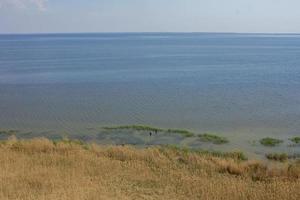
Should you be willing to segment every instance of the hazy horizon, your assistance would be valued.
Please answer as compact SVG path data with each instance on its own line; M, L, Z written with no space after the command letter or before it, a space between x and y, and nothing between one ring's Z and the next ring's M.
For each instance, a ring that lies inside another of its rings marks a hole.
M110 1L96 0L85 1L81 0L70 1L64 0L0 0L0 34L11 34L18 33L22 34L41 33L136 33L145 32L151 33L155 32L162 33L178 33L182 32L187 33L240 33L293 34L300 33L300 27L298 24L300 17L298 10L300 6L300 2L296 0L246 0L242 1L236 0L221 1L215 0L188 0L184 1L178 0L111 0Z
M241 34L260 35L300 35L300 32L220 32L199 32L185 32L183 31L179 32L167 31L163 32L151 31L135 31L137 32L131 31L120 31L116 32L105 31L101 32L7 32L1 33L0 31L0 35L38 35L57 34L149 34L176 34Z

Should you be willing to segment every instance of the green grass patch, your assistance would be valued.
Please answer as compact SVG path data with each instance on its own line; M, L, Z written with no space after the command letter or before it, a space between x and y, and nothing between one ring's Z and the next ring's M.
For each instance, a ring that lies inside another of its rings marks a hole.
M300 137L293 137L295 138L290 138L289 140L296 144L300 144Z
M0 130L0 135L14 135L18 133L18 131L16 130Z
M266 158L270 160L278 161L283 162L288 160L289 158L289 156L285 153L269 153L271 154L266 154Z
M203 134L202 134L197 137L199 137L201 141L205 142L209 142L215 144L224 144L230 142L224 137L222 137L215 135L207 133Z
M121 126L107 127L103 127L103 129L108 130L129 130L144 131L161 132L170 133L179 134L185 137L193 137L195 134L187 130L175 129L163 129L149 126L141 125L127 125L125 126Z
M260 140L260 143L265 146L273 147L282 143L283 143L283 140L281 140L273 138L267 137L268 138L264 138Z
M108 130L127 130L125 129L129 130L144 131L163 131L163 129L153 127L142 125L128 125L124 126L120 126L108 127L103 127L103 129Z
M247 156L242 152L238 151L234 152L229 152L213 151L198 151L199 154L207 155L215 157L226 158L231 158L236 160L240 160L243 161L248 160Z
M169 133L173 133L182 135L186 137L193 137L195 134L187 130L175 129L168 129L167 132Z
M160 151L164 152L164 150L170 150L174 151L179 154L187 155L193 153L201 155L216 157L220 158L224 158L224 159L228 158L236 160L243 161L248 160L247 156L242 152L239 151L231 152L212 151L206 150L193 149L185 147L182 147L174 145L165 145L160 148Z

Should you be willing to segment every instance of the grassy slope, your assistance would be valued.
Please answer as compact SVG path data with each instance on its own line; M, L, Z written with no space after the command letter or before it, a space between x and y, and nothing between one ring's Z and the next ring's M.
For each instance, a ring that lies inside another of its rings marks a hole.
M240 161L229 158L215 157L209 154L192 153L173 148L161 148L137 149L130 147L103 147L70 142L53 142L46 139L34 139L36 140L24 141L10 140L0 145L0 199L49 199L53 200L104 199L222 199L226 200L245 199L282 200L287 199L291 200L300 198L300 164L289 165L286 163L279 167L270 168L256 161Z

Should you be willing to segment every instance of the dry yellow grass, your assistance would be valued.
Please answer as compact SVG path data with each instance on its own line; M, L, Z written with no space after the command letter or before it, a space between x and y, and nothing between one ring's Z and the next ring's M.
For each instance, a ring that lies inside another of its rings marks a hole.
M229 158L219 158L204 154L190 153L174 149L157 147L145 149L136 149L132 147L103 147L92 145L87 146L70 142L62 142L54 143L46 139L38 139L23 141L12 139L0 145L0 199L18 199L27 200L31 199L54 200L87 200L110 199L200 199L233 200L237 199L266 200L289 200L300 200L300 164L280 164L280 166L266 166L256 161L239 161Z

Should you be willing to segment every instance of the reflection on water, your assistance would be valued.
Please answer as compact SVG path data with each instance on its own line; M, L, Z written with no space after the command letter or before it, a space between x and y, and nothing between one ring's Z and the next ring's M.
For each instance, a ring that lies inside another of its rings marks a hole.
M300 67L300 37L296 35L223 34L158 34L71 34L37 35L0 35L0 127L6 129L28 130L26 137L49 135L59 137L65 133L87 140L97 139L103 143L158 144L173 143L198 147L232 149L245 149L253 152L257 150L248 142L269 136L285 139L300 134ZM109 134L94 132L86 128L94 128L98 131L101 126L114 124L146 124L166 128L184 128L198 132L213 131L232 139L230 145L220 146L203 144L185 139L160 135L155 138L143 137L142 133L119 133Z

